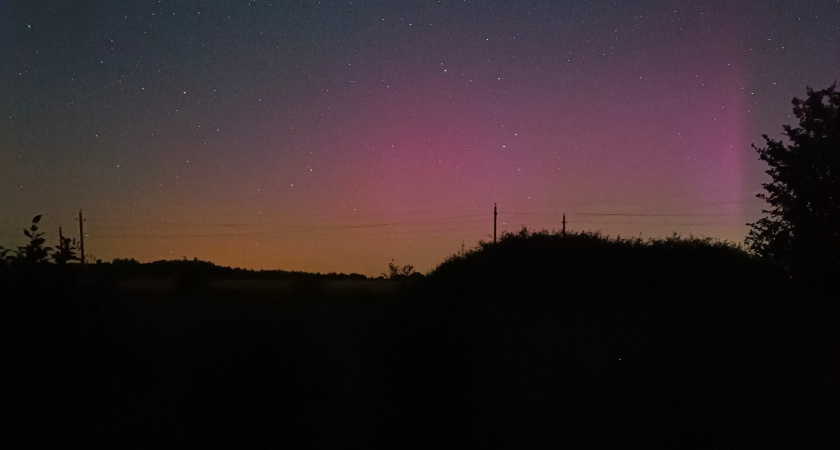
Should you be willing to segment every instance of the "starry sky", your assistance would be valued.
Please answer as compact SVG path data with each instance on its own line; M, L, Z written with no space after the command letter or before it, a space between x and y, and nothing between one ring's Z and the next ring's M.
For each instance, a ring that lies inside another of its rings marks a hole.
M793 124L790 99L805 96L805 87L823 88L840 78L840 1L796 1L611 1L589 0L526 1L327 1L189 0L125 1L3 0L0 4L0 246L23 245L21 229L38 213L53 245L60 224L71 237L78 234L78 210L84 210L86 253L105 260L127 257L143 261L188 257L238 267L379 275L391 260L427 271L461 249L492 238L493 203L499 203L499 230L559 229L565 212L570 230L598 231L613 236L705 236L741 242L764 204L754 197L768 177L750 144L762 142L761 133L780 138L783 124Z

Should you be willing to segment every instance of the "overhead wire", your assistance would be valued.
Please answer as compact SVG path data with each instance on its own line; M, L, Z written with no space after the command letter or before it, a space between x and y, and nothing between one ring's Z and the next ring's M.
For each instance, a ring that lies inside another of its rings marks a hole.
M410 221L374 223L314 228L309 227L305 228L298 227L291 229L253 232L219 233L187 234L143 235L101 235L98 237L121 238L175 238L198 237L211 237L244 236L289 233L295 233L321 231L327 231L348 230L372 228L427 223L427 224L454 219L472 218L486 214L470 214L465 215L425 219Z
M479 225L490 221L489 212L432 217L418 219L355 223L359 219L380 217L409 218L416 215L451 211L455 209L405 211L370 214L276 214L241 215L208 213L204 217L239 217L238 221L179 221L115 217L111 214L124 214L130 211L90 209L103 213L104 217L89 216L86 235L102 239L243 238L276 235L310 234L323 239L337 238L349 240L404 239L465 239L481 235L486 227ZM643 212L623 211L609 212L577 211L573 209L565 214L572 223L581 225L628 226L634 229L690 226L743 227L746 223L732 223L733 219L750 217L755 214L740 212ZM510 217L521 217L526 220L520 225L530 227L559 226L562 209L554 211L527 211L520 207L508 212L502 210L499 214L503 228L519 221ZM746 203L742 201L683 203L682 208L704 207L715 204ZM680 218L708 218L708 221L671 221ZM175 213L159 212L157 216L169 216ZM346 232L339 237L330 233L336 231ZM586 218L602 218L608 220L586 220ZM334 225L322 223L326 221L338 222ZM162 233L149 231L164 228ZM467 210L478 209L471 205ZM391 230L383 235L382 230ZM550 208L561 208L551 204ZM369 234L376 229L376 235ZM180 213L193 216L197 214Z

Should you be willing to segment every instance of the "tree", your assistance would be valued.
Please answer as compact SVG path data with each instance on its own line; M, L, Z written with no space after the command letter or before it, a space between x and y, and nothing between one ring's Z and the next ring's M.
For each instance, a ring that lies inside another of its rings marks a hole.
M835 84L818 92L808 87L806 100L793 99L793 113L799 121L798 127L783 126L784 134L790 142L788 146L763 134L766 146L760 148L753 145L762 161L768 164L772 182L762 184L766 192L756 195L770 204L769 209L763 211L767 216L750 225L751 229L746 241L751 250L761 256L777 262L796 273L817 275L837 272L840 267L840 114L840 96Z
M415 273L414 270L414 266L409 264L401 267L395 264L393 259L389 264L389 272L382 274L382 277L394 280L406 279Z

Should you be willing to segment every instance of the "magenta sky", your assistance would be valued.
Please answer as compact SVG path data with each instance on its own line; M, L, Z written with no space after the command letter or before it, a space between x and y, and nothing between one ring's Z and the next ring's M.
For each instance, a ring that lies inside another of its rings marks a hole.
M41 212L51 238L58 223L73 229L79 208L86 212L86 249L98 258L133 257L143 261L185 257L250 268L381 273L391 259L426 271L460 249L491 238L493 202L498 202L500 229L559 228L563 211L572 230L599 230L608 235L655 237L676 233L743 241L747 223L759 217L762 203L754 198L766 176L749 144L760 143L762 132L777 137L790 118L790 98L805 95L805 87L825 88L840 76L840 3L828 0L808 3L744 1L538 2L327 2L305 7L265 2L161 2L139 7L132 2L3 2L0 13L0 246L21 245L20 228Z

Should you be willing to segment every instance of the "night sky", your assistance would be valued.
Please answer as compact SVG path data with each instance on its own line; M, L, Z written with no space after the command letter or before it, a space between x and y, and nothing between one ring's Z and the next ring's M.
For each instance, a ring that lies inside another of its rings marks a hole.
M768 179L750 143L762 144L761 133L780 138L783 124L793 124L790 99L805 96L805 87L825 88L840 77L840 1L362 1L356 2L8 0L0 2L0 246L17 246L25 242L21 229L42 212L50 245L55 243L59 224L75 236L79 208L85 212L86 252L104 260L127 256L140 261L192 257L238 267L379 275L391 260L427 271L452 254L492 238L493 203L499 203L499 230L558 229L564 211L571 231L598 230L612 236L706 236L741 242L764 204L754 196Z

